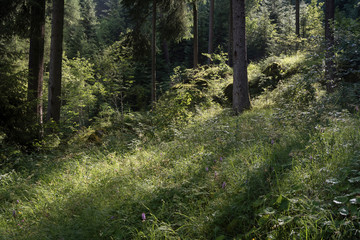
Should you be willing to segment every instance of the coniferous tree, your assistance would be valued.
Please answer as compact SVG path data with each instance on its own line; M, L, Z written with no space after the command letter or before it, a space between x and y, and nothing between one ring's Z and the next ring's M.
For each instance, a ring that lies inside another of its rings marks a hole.
M194 69L197 68L198 64L198 58L199 48L198 44L199 40L198 33L198 5L197 0L195 0L192 2L193 8L193 36L194 34L193 41L193 67Z
M233 31L233 21L232 0L229 0L229 6L230 4L229 10L230 8L229 21L229 37L228 54L228 64L231 68L233 65Z
M38 121L41 125L43 116L42 107L43 83L43 78L44 50L45 26L45 0L41 0L35 1L35 0L30 3L31 5L30 9L31 13L30 41L29 58L29 68L28 91L28 101L32 102L36 101L36 104L33 105L34 107L31 112L33 112L35 116L37 116Z
M334 28L335 6L335 1L333 0L326 0L325 3L325 38L326 44L325 65L325 74L327 91L329 92L333 90L334 84L334 63L333 59L334 55Z
M210 0L210 4L209 19L209 31L208 48L208 53L209 55L213 54L213 50L214 32L214 14L215 0ZM208 63L210 63L211 62L209 58Z
M184 17L186 6L186 1L168 0L146 0L148 1L140 0L124 0L123 3L129 10L130 17L134 23L134 28L132 37L134 45L139 42L142 46L134 46L135 49L140 48L144 48L144 41L135 41L145 37L141 31L143 30L146 23L146 19L151 13L152 17L151 57L152 61L151 99L153 103L156 101L156 33L159 32L161 36L160 39L164 39L168 41L177 41L186 33L186 17ZM162 21L157 21L157 11L160 10L162 17ZM143 51L139 51L143 56Z
M233 0L233 32L233 58L234 64L233 69L233 109L236 114L238 114L251 107L250 100L248 83L247 68L247 60L246 39L245 6L245 0Z
M60 97L61 95L61 88L62 66L62 55L63 35L64 13L64 0L53 0L52 19L51 38L50 61L49 84L48 95L48 99L47 120L53 120L59 124L60 119L60 115L61 101Z
M156 102L156 23L157 9L157 5L156 0L153 0L153 5L152 9L153 13L152 14L152 69L151 94L151 100L153 104Z
M296 34L299 38L300 36L300 0L296 0L295 8L296 14Z

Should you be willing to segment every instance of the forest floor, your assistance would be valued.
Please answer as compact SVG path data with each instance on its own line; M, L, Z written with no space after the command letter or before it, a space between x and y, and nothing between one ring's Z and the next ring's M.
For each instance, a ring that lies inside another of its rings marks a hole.
M112 136L104 137L102 144L79 144L28 155L13 153L15 169L1 168L0 209L0 239L200 239L359 239L360 199L360 146L359 115L343 112L327 112L317 116L309 112L296 112L294 117L280 110L265 107L259 108L255 107L238 117L231 115L229 110L216 107L198 113L186 127L174 130L174 136L167 141L155 140L144 142L134 140L130 146L121 142L121 137Z
M299 106L301 98L285 97L283 107L276 107L266 93L253 101L253 108L238 116L233 116L231 110L215 104L203 110L199 109L185 124L173 124L160 130L143 120L147 118L146 114L130 114L136 124L107 129L104 133L91 140L86 134L75 136L62 145L26 155L12 146L1 150L0 183L0 240L41 239L68 240L73 239L320 239L360 239L360 115L358 111L350 112L334 104L336 97L318 94L313 102L305 106ZM285 92L292 86L304 89L295 75L295 83L281 88L278 92ZM298 94L304 93L295 89Z

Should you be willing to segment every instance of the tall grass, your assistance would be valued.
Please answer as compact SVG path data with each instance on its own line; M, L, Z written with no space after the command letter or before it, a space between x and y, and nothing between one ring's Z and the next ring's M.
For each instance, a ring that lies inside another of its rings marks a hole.
M115 129L102 139L102 144L90 144L86 142L42 153L26 155L15 152L7 155L12 165L2 166L0 173L0 239L8 240L31 239L199 239L359 239L360 203L360 146L359 115L349 113L330 106L323 110L320 103L311 103L302 108L291 108L291 103L270 105L259 97L253 109L239 116L233 116L230 110L214 105L208 108L198 108L187 124L173 125L172 134L163 133L169 129L154 130L144 127L152 134L136 129L139 137L131 141Z

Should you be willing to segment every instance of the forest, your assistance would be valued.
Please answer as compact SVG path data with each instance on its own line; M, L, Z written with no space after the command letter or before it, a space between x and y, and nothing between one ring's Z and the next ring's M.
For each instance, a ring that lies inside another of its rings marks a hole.
M159 239L270 239L360 239L360 1L356 0L0 0L0 240Z

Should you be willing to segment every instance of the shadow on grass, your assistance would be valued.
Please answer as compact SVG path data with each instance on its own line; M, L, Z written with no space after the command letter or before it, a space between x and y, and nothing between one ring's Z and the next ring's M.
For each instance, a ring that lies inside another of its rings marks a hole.
M246 238L252 235L244 235L258 225L258 211L268 204L273 204L281 194L278 184L284 180L285 173L293 168L292 158L288 155L295 150L302 150L311 136L301 128L289 130L293 136L284 135L281 124L274 126L273 119L259 118L256 123L251 122L256 117L251 114L240 118L246 123L240 128L235 121L225 126L226 121L221 121L221 116L217 116L207 122L190 127L182 138L176 139L172 142L162 143L165 147L153 146L154 149L163 148L164 154L144 167L116 174L104 172L104 176L94 181L83 191L74 191L68 196L60 196L40 209L34 210L34 218L30 224L24 223L22 229L14 229L8 234L3 235L4 239L130 239L145 237L163 238L170 237L186 239L214 239L222 236L229 239L236 237ZM229 175L236 173L237 169L243 172L241 180ZM147 220L142 222L141 213L146 213ZM228 182L225 188L220 187L224 181ZM219 176L215 176L215 171L219 171ZM230 160L235 165L231 168ZM253 159L244 159L245 156Z

